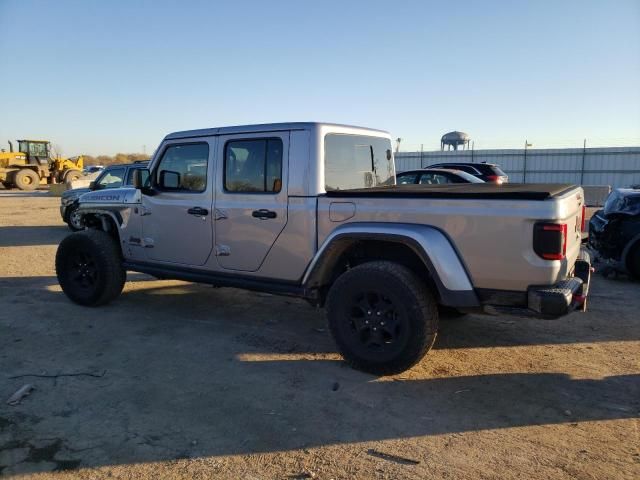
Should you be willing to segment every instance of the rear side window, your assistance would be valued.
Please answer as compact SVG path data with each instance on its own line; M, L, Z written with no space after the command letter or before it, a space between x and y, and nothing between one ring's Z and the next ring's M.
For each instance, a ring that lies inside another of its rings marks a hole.
M494 173L494 175L502 176L506 176L506 174L500 167L496 166L491 166L491 168Z
M157 185L161 183L160 178L164 175L171 174L171 177L176 179L176 184L171 186L171 191L202 192L206 189L207 181L207 171L209 151L209 147L207 143L198 143L196 144L190 144L172 145L167 148L164 153L157 169L157 175L155 181Z
M126 184L128 185L132 185L133 183L133 175L136 170L142 170L141 177L142 185L146 185L148 180L149 175L149 171L145 169L134 168L130 168L127 175L127 180Z
M283 142L280 138L261 139L236 140L227 142L225 146L224 163L224 188L227 192L242 193L277 193L281 191L282 185Z
M325 152L325 189L328 191L374 187L378 185L392 183L394 174L394 168L391 150L391 143L388 138L356 135L327 134L324 142Z
M466 165L457 165L450 167L454 169L460 170L473 175L477 175L480 174L480 171L474 167Z
M480 171L482 175L486 175L489 176L493 175L500 176L506 176L506 174L497 166L489 164L484 164L480 163L473 166Z
M421 176L419 184L437 185L451 183L455 183L450 180L449 177L443 174L435 173L426 173Z

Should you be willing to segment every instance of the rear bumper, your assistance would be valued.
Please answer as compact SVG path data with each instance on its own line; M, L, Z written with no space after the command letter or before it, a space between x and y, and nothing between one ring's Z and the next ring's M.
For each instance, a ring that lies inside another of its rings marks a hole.
M526 306L502 305L495 305L485 306L485 310L489 313L508 314L536 318L544 318L551 319L563 316L575 310L585 311L588 297L592 269L590 257L587 251L582 249L574 268L574 276L561 281L551 286L532 286L527 290L526 299Z

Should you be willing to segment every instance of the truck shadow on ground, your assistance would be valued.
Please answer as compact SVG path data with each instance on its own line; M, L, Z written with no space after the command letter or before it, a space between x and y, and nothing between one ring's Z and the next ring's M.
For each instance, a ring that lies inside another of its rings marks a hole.
M335 354L333 344L324 327L324 316L298 300L182 283L159 283L139 275L117 302L98 310L73 306L55 287L55 277L4 278L0 286L12 285L11 294L5 288L1 300L26 292L39 292L34 303L16 303L10 310L15 314L0 321L5 345L0 355L3 366L1 394L7 396L28 381L37 389L17 407L0 404L1 451L21 451L14 465L0 465L0 473L29 472L43 468L58 469L288 450L319 446L539 425L565 424L580 431L582 422L640 417L640 374L622 375L598 379L576 379L556 373L508 373L435 378L417 375L378 378L349 369ZM594 331L577 321L558 331L543 323L471 316L463 321L443 322L439 338L450 336L454 348L584 342L638 339L637 322L619 329L606 318L584 320L588 326L610 325ZM14 376L47 373L91 372L105 375L49 378ZM454 338L462 333L464 339L456 344Z
M22 191L15 189L6 189L0 186L0 198L35 198L33 197L41 198L45 198L49 197L49 189L46 187L41 187L34 191Z
M28 246L51 245L58 245L63 238L72 232L69 229L65 224L58 226L0 226L0 247L15 247Z

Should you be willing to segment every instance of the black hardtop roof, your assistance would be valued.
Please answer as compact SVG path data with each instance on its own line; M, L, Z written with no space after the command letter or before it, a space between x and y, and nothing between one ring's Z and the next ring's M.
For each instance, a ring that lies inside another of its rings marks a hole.
M116 164L112 164L105 167L104 170L113 169L111 168L132 167L143 167L148 165L149 164L149 160L146 160L142 161L137 161L129 163Z

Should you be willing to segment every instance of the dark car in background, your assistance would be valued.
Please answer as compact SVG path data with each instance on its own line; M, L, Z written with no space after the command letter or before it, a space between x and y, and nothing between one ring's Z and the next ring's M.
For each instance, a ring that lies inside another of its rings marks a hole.
M422 184L426 184L430 185L439 184L466 183L484 183L482 180L470 174L460 170L428 168L403 172L396 175L396 185Z
M484 182L501 184L508 182L508 177L506 174L497 164L485 163L446 162L427 166L427 168L440 168L461 170L474 176L484 181Z
M630 188L620 188L613 190L606 200L604 208L596 212L589 221L589 246L593 249L604 259L615 262L617 269L630 273L635 279L640 279L640 188L634 187Z
M128 164L119 164L106 167L98 177L92 182L88 188L77 188L63 192L61 198L60 213L64 222L68 224L69 228L74 231L83 229L80 218L76 213L78 206L77 201L82 194L95 190L118 188L123 186L132 185L133 177L133 171L137 169L146 169L149 163L145 161Z

